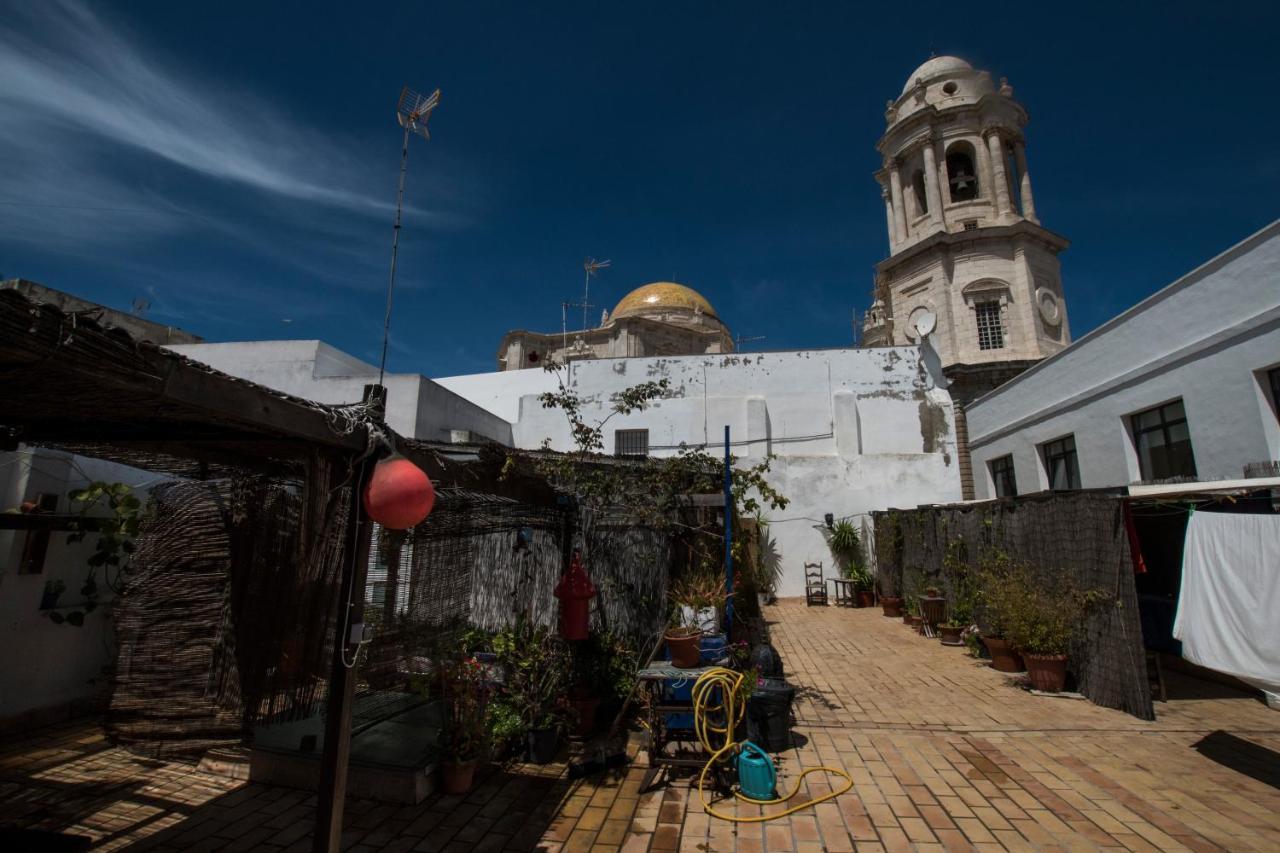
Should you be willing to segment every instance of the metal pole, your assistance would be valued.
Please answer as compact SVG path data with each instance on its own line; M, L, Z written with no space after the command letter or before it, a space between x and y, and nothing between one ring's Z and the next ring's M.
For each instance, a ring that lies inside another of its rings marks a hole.
M393 244L384 321L384 335L379 370L378 385L382 385L385 372L389 338L389 330L392 313L392 306L398 251L398 241L401 229L402 205L407 167L407 159L410 130L406 123L404 134L401 165L398 182L396 213L393 235Z
M734 609L733 590L732 523L733 508L730 445L730 426L726 424L724 430L724 530L726 586L727 590L726 609L726 639L731 638Z
M362 511L362 494L374 467L374 459L367 458L362 461L356 478L352 485L348 522L354 526L352 535L343 551L343 571L335 630L333 655L327 698L323 748L312 849L316 853L336 853L342 849L341 838L351 742L350 733L356 682L353 656L359 653L359 645L351 643L351 627L363 624L365 582L369 558L373 523ZM380 386L365 385L364 398L380 422L385 409L386 390Z

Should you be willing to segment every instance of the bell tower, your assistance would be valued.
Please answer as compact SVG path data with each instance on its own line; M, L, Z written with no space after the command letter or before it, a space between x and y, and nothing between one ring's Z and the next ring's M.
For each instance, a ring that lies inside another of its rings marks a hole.
M954 56L932 57L911 74L900 96L886 104L886 130L877 144L883 166L875 175L885 207L890 256L877 265L874 295L863 332L866 345L902 345L917 342L916 322L927 312L937 316L937 327L930 339L960 400L971 399L1066 346L1070 339L1058 255L1069 242L1041 226L1035 207L1023 133L1029 117L1005 79L994 85L989 74Z

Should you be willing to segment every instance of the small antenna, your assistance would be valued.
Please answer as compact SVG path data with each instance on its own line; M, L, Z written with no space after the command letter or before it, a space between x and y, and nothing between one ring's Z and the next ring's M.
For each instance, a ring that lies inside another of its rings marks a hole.
M144 316L147 310L151 307L152 303L150 299L142 296L136 296L131 303L131 315L140 318Z
M397 121L404 130L401 163L399 177L391 262L387 292L383 339L378 384L382 385L386 365L399 239L401 224L409 139L410 134L421 136L425 141L430 139L427 123L433 110L439 105L441 93L438 88L428 96L423 96L405 85L401 92L397 107Z
M588 322L587 311L589 307L595 307L588 304L589 294L589 286L590 278L601 270L611 266L611 260L606 260L600 261L588 256L584 261L583 266L585 273L584 293L581 305L583 310L583 321L582 328L586 331Z
M745 336L739 335L734 337L735 351L741 351L741 345L746 343L765 340L767 336Z

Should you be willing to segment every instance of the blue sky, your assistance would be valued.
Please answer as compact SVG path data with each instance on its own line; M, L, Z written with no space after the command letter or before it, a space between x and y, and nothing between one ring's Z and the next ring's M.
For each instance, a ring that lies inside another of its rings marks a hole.
M0 1L0 276L29 278L123 309L138 295L152 300L148 316L218 340L319 337L368 360L378 358L400 139L393 109L401 84L444 90L429 144L416 139L411 154L390 367L435 376L491 370L499 338L510 327L557 330L562 300L580 297L585 255L614 260L592 288L593 317L641 282L673 278L703 291L737 335L765 337L751 347L772 349L848 345L851 310L866 308L874 265L887 251L883 208L873 179L884 104L931 51L956 54L1009 80L1030 113L1028 156L1041 221L1074 243L1064 256L1064 288L1077 337L1280 215L1280 116L1274 42L1280 11L1276 3L1041 4L659 3L103 3Z

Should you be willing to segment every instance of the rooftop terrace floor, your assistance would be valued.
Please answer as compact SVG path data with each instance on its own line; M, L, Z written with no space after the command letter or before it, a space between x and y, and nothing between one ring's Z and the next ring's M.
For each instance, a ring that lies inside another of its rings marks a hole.
M494 769L467 798L435 796L416 806L389 805L352 797L347 802L346 849L359 851L644 850L733 851L794 850L803 851L1003 849L1280 850L1280 715L1249 695L1174 674L1169 675L1170 702L1156 704L1158 719L1150 723L1078 700L1034 696L957 649L943 647L870 610L806 607L802 601L784 601L765 610L797 694L797 746L781 755L781 789L804 767L822 764L844 767L854 778L856 789L832 801L769 824L732 824L705 815L687 777L642 794L642 764L612 776L569 782L563 764ZM140 759L108 744L92 721L53 727L0 742L0 823L90 835L105 849L208 850L308 850L315 796L301 791L235 781L185 765ZM759 814L758 808L722 802L721 810ZM810 795L826 789L817 774L808 777Z

